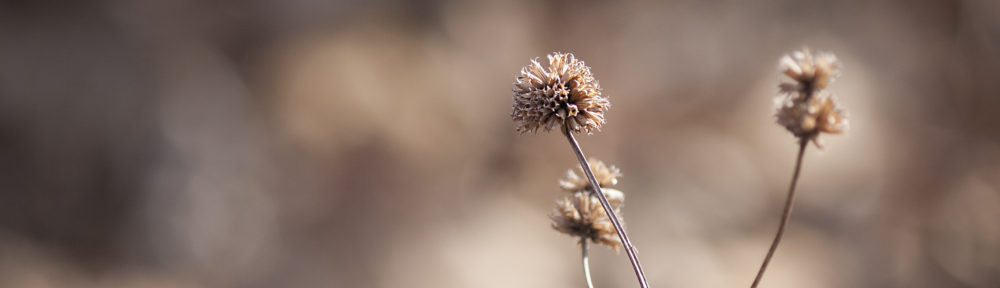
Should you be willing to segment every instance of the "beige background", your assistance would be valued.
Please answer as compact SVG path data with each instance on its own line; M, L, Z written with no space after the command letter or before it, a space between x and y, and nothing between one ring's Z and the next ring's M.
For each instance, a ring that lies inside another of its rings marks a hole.
M843 76L830 87L850 113L851 128L846 135L825 137L826 149L807 151L797 207L786 237L763 283L765 287L1000 287L1000 145L1000 5L995 1L658 1L194 1L102 1L5 1L0 4L0 287L581 287L583 283L573 239L550 230L547 215L555 198L562 195L556 182L576 161L559 134L516 136L509 118L512 77L532 58L554 51L573 52L590 66L612 103L603 132L579 138L586 153L622 168L624 176L616 187L626 193L625 219L653 287L748 287L774 231L795 155L794 137L772 122L772 97L777 92L779 56L804 46L836 53L843 63ZM598 246L592 258L597 287L630 287L635 283L625 257Z

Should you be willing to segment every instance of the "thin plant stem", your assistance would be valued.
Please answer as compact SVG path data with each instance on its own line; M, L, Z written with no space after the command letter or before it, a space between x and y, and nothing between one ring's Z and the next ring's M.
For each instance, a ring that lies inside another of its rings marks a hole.
M569 129L568 125L563 125L563 133L567 138L571 145L590 183L598 197L606 213L609 217L625 249L641 288L648 288L644 273L637 256L636 252L606 197L595 177L587 160L572 133Z
M795 197L795 189L799 176L805 150L809 141L809 137L800 137L799 150L791 182L777 232L774 239L750 288L756 288L760 282L766 269L776 250L783 235L789 219L791 215Z
M589 264L588 242L586 237L581 237L581 240L582 262L584 274L588 288L594 288L591 276Z

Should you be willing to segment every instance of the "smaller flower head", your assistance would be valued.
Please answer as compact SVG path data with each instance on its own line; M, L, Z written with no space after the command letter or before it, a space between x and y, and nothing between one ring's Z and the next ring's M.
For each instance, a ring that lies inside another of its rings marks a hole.
M521 70L513 85L513 104L511 116L515 123L517 132L536 132L541 128L547 131L567 126L570 131L591 133L605 123L604 113L610 105L608 99L602 95L602 91L598 83L591 74L590 68L571 54L555 52L547 56L547 65L540 64L537 58Z
M780 68L783 73L795 82L793 83L783 83L782 87L788 87L794 90L823 90L839 76L840 65L835 55L830 53L820 53L814 57L808 48L804 48L800 51L796 51L789 55L783 56L780 61Z
M599 185L603 188L609 187L617 184L618 178L622 176L620 170L616 167L612 165L610 166L595 158L591 158L588 162ZM582 167L579 164L576 168L579 174L575 173L572 169L568 170L564 178L559 180L559 184L562 189L571 192L575 192L586 189L590 191L590 184Z
M839 63L833 54L822 53L815 57L806 48L783 57L780 61L780 70L794 82L783 82L778 86L781 92L775 100L776 108L776 122L801 139L813 141L817 146L822 147L818 140L819 133L839 134L845 131L848 125L846 112L839 106L834 96L824 89L839 75Z
M556 200L553 212L550 217L553 221L552 226L555 230L572 236L585 238L595 243L608 246L617 252L622 245L617 235L617 231L604 210L597 196L587 191L580 191ZM621 215L620 207L624 196L620 191L614 190L615 192L607 194L616 214ZM611 201L611 194L615 194L616 201ZM622 223L623 219L619 216L618 220Z

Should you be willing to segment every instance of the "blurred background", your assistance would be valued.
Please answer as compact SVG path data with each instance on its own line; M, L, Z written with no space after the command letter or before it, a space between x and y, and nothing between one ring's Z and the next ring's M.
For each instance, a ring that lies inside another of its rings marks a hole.
M509 117L513 76L533 58L555 51L573 52L590 66L613 104L601 133L579 137L585 153L619 167L625 175L615 187L627 193L623 217L653 287L748 287L775 231L797 148L793 137L772 121L772 97L777 93L779 56L804 47L835 53L843 63L842 76L830 87L850 113L851 128L846 135L823 136L825 148L807 150L794 217L762 285L768 287L1000 287L1000 76L1000 2L991 0L765 1L225 1L0 1L0 287L583 287L576 240L551 230L547 216L561 191L556 181L577 162L560 134L516 135ZM636 284L625 255L595 246L591 258L597 287L628 287Z

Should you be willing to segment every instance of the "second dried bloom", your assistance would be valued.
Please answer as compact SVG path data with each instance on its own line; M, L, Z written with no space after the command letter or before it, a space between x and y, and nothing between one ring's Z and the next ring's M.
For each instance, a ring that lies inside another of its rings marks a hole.
M609 187L617 184L617 179L622 176L620 170L616 167L612 165L607 165L602 161L592 157L588 162L599 185L603 188ZM565 177L559 180L560 187L565 190L570 192L574 192L590 188L590 184L583 169L579 164L576 168L577 174L572 169L568 170Z
M815 57L808 48L804 48L800 51L796 51L789 55L783 56L780 61L780 66L781 72L790 78L795 83L785 83L781 86L784 88L788 85L793 85L787 87L802 91L809 90L820 90L824 89L838 77L840 65L835 55L831 53L819 53Z
M839 134L845 131L848 125L846 112L841 108L831 93L824 89L839 75L839 63L833 54L821 53L814 57L808 49L804 49L783 57L780 62L780 71L794 81L781 83L779 87L781 92L776 99L776 122L801 139L810 140L819 146L818 135L822 133Z
M547 63L543 64L536 59L532 60L530 65L523 67L513 84L513 104L511 116L515 122L517 132L536 132L539 128L548 131L566 126L570 131L591 133L605 123L604 113L610 105L608 99L602 95L602 90L592 75L589 67L569 53L554 52L547 56Z
M584 238L596 243L610 247L617 251L623 245L617 235L617 231L604 210L597 195L587 191L578 191L569 196L565 196L557 200L550 217L553 221L552 227L557 231L574 236ZM621 215L620 208L625 197L621 192L613 189L605 189L605 193L616 214ZM618 217L619 223L624 220Z

